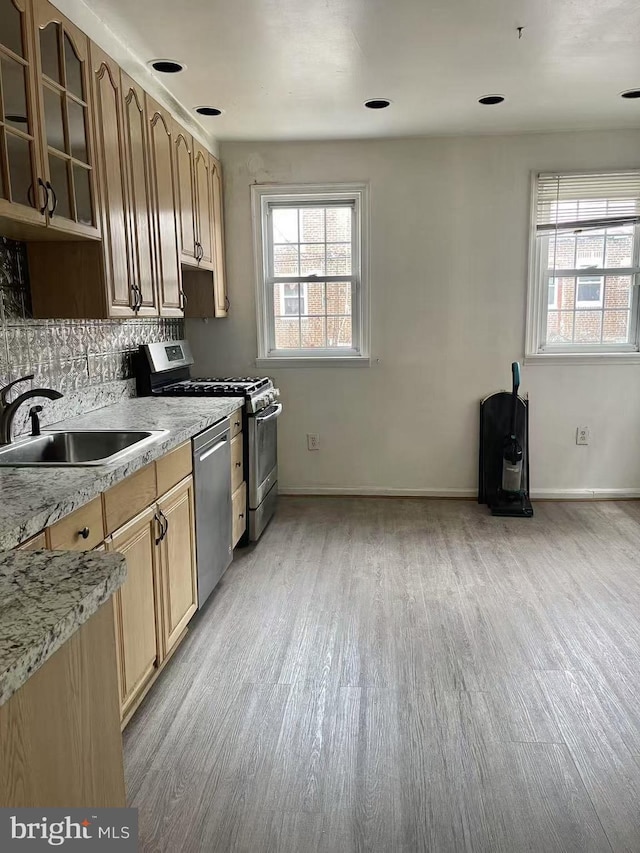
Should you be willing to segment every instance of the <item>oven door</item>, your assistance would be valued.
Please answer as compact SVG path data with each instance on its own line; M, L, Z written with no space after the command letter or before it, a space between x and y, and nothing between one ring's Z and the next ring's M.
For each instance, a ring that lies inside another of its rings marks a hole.
M270 406L256 414L248 416L249 468L249 509L257 509L263 500L277 480L277 420L282 411L282 404L278 403Z

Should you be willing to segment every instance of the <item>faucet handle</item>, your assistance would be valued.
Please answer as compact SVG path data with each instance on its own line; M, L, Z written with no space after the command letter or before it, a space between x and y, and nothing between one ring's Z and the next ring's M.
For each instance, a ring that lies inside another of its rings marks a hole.
M34 374L30 374L23 377L21 377L9 383L0 390L0 407L5 407L7 404L7 395L10 390L16 385L22 382L29 381L34 379Z

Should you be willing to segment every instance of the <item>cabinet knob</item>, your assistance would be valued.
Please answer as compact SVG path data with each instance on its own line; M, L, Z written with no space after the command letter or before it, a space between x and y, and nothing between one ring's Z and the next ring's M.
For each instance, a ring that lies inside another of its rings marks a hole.
M79 535L85 540L89 537L90 533L90 528L89 528L85 526L82 530L79 531Z
M242 464L242 463L237 461L236 460L235 465L236 468L240 468Z
M241 519L244 518L244 513L240 513L238 517Z

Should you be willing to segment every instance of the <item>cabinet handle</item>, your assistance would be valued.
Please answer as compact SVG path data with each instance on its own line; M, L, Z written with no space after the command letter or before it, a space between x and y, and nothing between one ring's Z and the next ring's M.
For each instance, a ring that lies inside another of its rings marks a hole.
M235 463L235 467L238 468L240 468L242 465L242 463L237 461Z
M50 191L51 195L53 199L53 203L51 209L49 210L49 214L50 218L54 218L53 217L57 208L57 202L58 204L57 196L53 187L49 181L46 181L46 187L48 191Z
M40 214L43 215L45 214L49 205L49 193L48 189L43 180L39 176L38 181L38 185L44 192L44 203L40 209L39 207Z
M225 311L229 311L230 307L230 301L227 295L225 293Z
M79 534L83 539L87 540L90 534L90 528L85 526L82 530L79 531Z
M154 519L158 524L160 528L160 535L155 538L155 542L156 546L160 544L164 537L164 529L161 518L158 513L154 514Z
M239 519L245 518L244 517L244 513L240 513L238 517L239 517Z
M187 296L182 288L179 292L181 299L182 303L180 307L182 309L181 310L185 311L188 300Z
M164 527L162 535L163 540L166 536L168 532L169 526L169 522L162 510L158 510L162 520L164 523Z

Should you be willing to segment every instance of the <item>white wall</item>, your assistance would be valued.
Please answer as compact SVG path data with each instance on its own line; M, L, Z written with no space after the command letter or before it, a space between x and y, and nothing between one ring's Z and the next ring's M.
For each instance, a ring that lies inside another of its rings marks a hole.
M225 143L220 148L224 171L230 318L211 322L189 321L187 329L200 374L256 374L256 322L249 185L255 182L301 182L370 181L371 193L372 368L285 368L272 371L286 407L280 422L280 483L283 489L454 494L474 493L477 483L478 402L485 394L510 385L510 361L523 358L531 170L640 166L640 131L625 131L318 143ZM537 492L631 491L640 489L640 365L531 366L523 369L523 390L530 393L532 488ZM575 429L579 424L591 427L590 447L575 446ZM320 433L321 451L306 450L306 432Z

